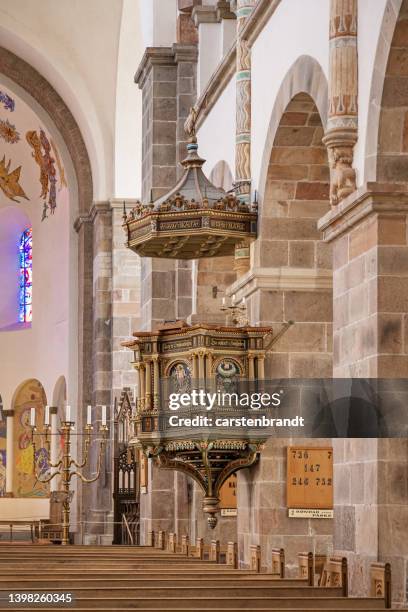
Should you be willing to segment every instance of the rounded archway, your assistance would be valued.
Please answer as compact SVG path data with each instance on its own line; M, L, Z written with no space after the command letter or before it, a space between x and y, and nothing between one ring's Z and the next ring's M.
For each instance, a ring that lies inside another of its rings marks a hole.
M282 115L276 131L268 167L259 223L259 237L254 247L256 265L263 267L290 267L316 269L320 268L331 269L330 248L321 241L317 228L317 220L329 210L329 168L326 148L322 142L324 132L319 112L313 99L306 93L299 93L293 97Z
M390 29L386 30L390 38L390 43L382 89L379 119L378 138L376 164L376 180L385 183L408 183L408 177L408 38L408 0L402 0L392 37Z
M30 415L31 409L35 407L36 415L36 423L41 426L44 421L45 406L47 402L46 395L42 384L37 379L29 379L21 383L15 391L12 404L14 412L14 432L13 436L14 458L13 491L15 497L29 497L40 498L49 496L49 485L41 483L34 472L33 455L33 447L31 438ZM42 474L49 474L49 460L47 447L42 435L38 435L35 441L36 449L36 461Z
M32 66L7 49L0 47L0 74L9 79L11 84L15 84L30 96L45 112L49 116L59 132L67 148L74 167L78 189L78 209L82 214L88 212L92 203L93 191L92 172L88 153L80 129L66 103L45 78Z
M252 247L253 274L257 281L257 287L249 296L248 302L252 324L271 325L277 332L289 321L295 322L276 343L272 352L266 360L266 375L272 377L330 377L332 373L331 327L332 319L332 258L330 245L324 243L317 226L318 219L330 209L329 198L329 168L327 151L322 141L324 132L322 119L315 101L308 92L295 93L279 117L273 117L272 121L276 128L270 153L258 223L258 237Z

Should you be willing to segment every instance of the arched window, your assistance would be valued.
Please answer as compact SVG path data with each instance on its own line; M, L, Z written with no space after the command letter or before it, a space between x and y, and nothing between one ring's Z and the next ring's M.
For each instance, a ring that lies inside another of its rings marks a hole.
M20 282L19 305L19 321L25 323L32 322L32 227L25 229L21 236L20 241L19 254L20 252Z

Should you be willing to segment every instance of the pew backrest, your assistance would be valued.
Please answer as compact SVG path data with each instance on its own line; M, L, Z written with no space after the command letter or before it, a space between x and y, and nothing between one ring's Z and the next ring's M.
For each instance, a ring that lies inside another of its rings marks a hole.
M277 575L281 578L284 578L285 574L285 554L283 548L272 548L271 555L271 572L273 575Z

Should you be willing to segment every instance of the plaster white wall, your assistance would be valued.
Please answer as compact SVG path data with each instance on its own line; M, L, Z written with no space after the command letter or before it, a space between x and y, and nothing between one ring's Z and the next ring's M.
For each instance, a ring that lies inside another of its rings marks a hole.
M258 190L261 171L261 164L273 107L282 82L286 74L299 56L308 55L316 59L328 77L329 43L329 9L330 3L325 0L283 0L255 42L252 48L252 146L251 157L253 188Z
M232 19L224 19L217 23L200 23L198 29L199 35L198 54L197 77L197 92L198 98L207 85L212 75L223 58L230 49L236 37L236 20Z
M229 51L233 44L236 37L236 20L232 19L224 19L221 23L221 52L222 56L220 59Z
M17 144L1 143L7 159L12 158L12 167L22 164L20 183L31 200L15 204L0 191L0 212L12 207L30 219L33 230L33 320L31 328L0 332L0 391L5 409L11 408L14 392L23 380L37 378L43 385L47 398L51 403L55 385L60 376L65 376L68 386L68 400L74 406L77 390L77 236L73 228L73 217L77 214L76 187L73 168L63 141L50 119L26 93L24 101L20 96L24 94L19 86L12 87L7 79L1 78L0 88L16 99L16 112L6 115L10 122L15 123L22 140ZM38 129L41 125L57 146L65 168L68 187L57 193L57 207L54 215L42 222L42 201L40 197L39 169L31 156L31 149L25 139L27 129ZM0 271L3 264L0 259ZM31 102L29 107L26 100Z
M371 115L376 107L379 115L379 109L381 105L381 98L371 97L371 87L379 38L386 5L388 0L358 0L358 44L359 96L358 100L359 106L359 138L354 150L354 163L357 173L357 185L360 186L368 180L375 180L375 176L366 175L365 168L367 128Z
M322 68L324 74L328 79L329 47L328 29L329 25L329 2L325 0L283 0L254 43L252 49L252 143L251 156L253 188L258 190L262 173L262 162L272 111L283 80L291 67L300 56L307 55L315 59ZM388 0L359 0L359 37L358 41L359 61L359 139L355 149L355 164L359 187L367 180L373 180L373 176L366 176L365 169L367 126L374 107L379 106L382 100L370 97L377 47L381 43L381 29ZM231 121L235 122L235 108L228 105L233 96L234 78L227 87L228 94L224 93L210 112L200 130L200 145L202 154L213 161L222 158L232 160L234 156L231 151L226 155L224 151L230 147L225 141L230 140L230 145L235 140L231 128ZM212 138L214 133L220 136L216 139ZM221 147L222 154L216 154ZM234 163L229 162L233 169Z
M207 176L217 163L221 160L225 160L234 173L235 165L235 124L236 100L235 79L232 79L225 89L198 132L198 136L199 152L200 156L206 159L204 170Z
M142 92L134 82L134 76L136 69L143 55L144 50L140 17L140 1L132 0L123 0L123 7L119 47L116 93L115 143L115 198L131 198L141 196L141 178L142 124Z
M143 47L162 46L171 46L176 40L177 2L177 0L138 0L140 8L141 21L142 25Z
M197 93L199 97L202 93L216 68L223 56L222 47L222 34L221 23L201 23L198 28L199 36L197 75Z
M36 2L29 0L0 0L0 36L1 44L36 68L51 84L61 96L73 114L82 132L90 157L94 183L94 200L103 200L112 197L114 178L114 153L113 146L115 122L115 95L119 34L122 5L122 0L51 0Z

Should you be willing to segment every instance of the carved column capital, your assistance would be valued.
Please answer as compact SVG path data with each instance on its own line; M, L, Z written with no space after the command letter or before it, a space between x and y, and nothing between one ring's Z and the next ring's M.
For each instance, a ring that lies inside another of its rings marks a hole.
M330 198L331 204L335 206L356 189L356 175L353 166L353 149L357 140L358 120L358 68L357 45L357 0L331 0L330 7L330 59L329 82L329 113L326 134L323 140L327 147L331 172L331 183Z

